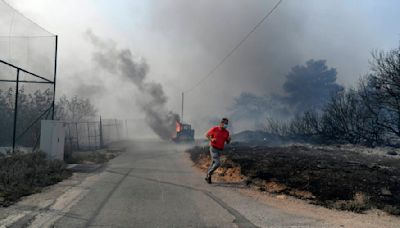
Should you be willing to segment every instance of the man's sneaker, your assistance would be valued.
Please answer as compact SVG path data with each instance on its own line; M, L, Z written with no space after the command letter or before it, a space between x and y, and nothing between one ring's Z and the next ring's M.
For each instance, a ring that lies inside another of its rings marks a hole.
M205 179L208 184L209 184L213 183L211 181L211 176L206 176Z

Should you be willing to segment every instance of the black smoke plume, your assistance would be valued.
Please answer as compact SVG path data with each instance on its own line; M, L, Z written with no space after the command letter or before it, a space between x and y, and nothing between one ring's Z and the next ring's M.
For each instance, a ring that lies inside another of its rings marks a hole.
M145 80L149 69L148 65L144 59L136 56L128 49L118 49L116 45L113 41L105 41L96 36L91 30L87 30L86 36L96 49L92 56L93 60L103 69L110 73L119 75L133 83L141 93L141 97L136 97L136 102L144 113L147 123L150 127L161 139L168 140L174 135L176 121L179 120L179 115L167 110L166 106L167 98L164 92L161 84L153 82L148 82Z

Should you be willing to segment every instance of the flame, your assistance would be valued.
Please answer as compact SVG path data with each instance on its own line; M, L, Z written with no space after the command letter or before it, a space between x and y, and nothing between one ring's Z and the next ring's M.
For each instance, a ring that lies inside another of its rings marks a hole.
M181 130L181 123L177 121L176 124L176 132L180 132Z

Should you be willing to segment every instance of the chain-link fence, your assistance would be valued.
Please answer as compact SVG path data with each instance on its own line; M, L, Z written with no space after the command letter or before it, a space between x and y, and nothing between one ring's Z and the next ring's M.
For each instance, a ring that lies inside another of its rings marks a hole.
M65 152L79 151L83 151L94 150L99 149L109 144L109 143L122 140L126 138L124 122L122 120L112 119L106 119L98 121L76 122L69 122L65 123L66 136L65 137Z
M56 71L57 41L57 36L47 31L14 9L5 2L0 0L0 130L0 152L7 150L12 150L16 147L21 150L33 150L38 147L40 134L40 119L53 119L55 85Z

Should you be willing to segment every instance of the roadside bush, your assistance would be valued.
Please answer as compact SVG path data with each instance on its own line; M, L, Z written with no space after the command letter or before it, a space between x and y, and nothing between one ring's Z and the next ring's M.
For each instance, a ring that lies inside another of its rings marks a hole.
M70 176L71 174L66 168L64 162L57 160L47 160L45 154L41 152L37 152L26 154L20 152L16 152L12 154L13 155L0 157L0 206L8 206L17 200L21 197L40 191L43 187L54 184Z
M296 116L291 120L287 122L278 122L271 120L267 120L266 131L269 133L285 137L287 140L314 143L332 144L333 143L344 144L342 143L361 144L371 146L382 144L385 142L385 138L387 132L383 126L377 123L376 118L368 109L365 105L358 91L353 89L349 89L333 95L322 111L318 113L312 110Z
M365 105L370 113L376 119L376 124L385 129L390 134L400 137L400 46L399 48L391 50L387 52L381 51L375 51L372 55L373 58L371 62L371 73L365 77L363 81L360 84L360 91Z
M297 141L302 142L317 143L321 142L322 133L321 124L321 118L317 111L307 111L302 114L297 115L291 120L286 122L284 121L277 121L273 119L267 119L267 123L265 126L265 131L272 135L278 136L284 140L289 141Z
M351 89L343 90L333 94L330 99L320 111L312 110L296 116L292 120L284 122L279 122L268 119L266 127L267 134L268 133L284 137L291 141L299 141L304 142L329 144L333 143L341 144L345 143L360 144L368 146L385 145L394 145L400 140L400 48L386 52L374 52L372 57L370 74L362 78L360 81L358 89Z
M321 123L321 134L325 142L343 143L362 144L369 146L371 146L383 143L383 139L385 135L385 129L376 123L375 117L371 114L366 106L365 106L358 90L350 89L332 97L330 102L326 106L320 121Z

